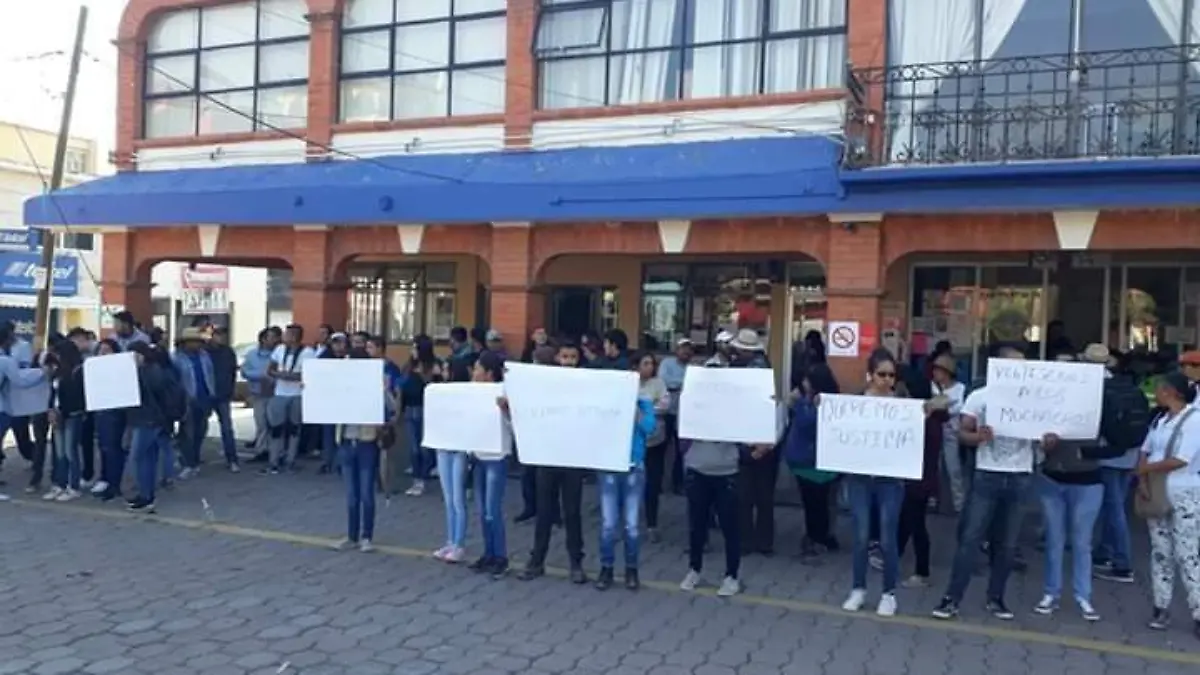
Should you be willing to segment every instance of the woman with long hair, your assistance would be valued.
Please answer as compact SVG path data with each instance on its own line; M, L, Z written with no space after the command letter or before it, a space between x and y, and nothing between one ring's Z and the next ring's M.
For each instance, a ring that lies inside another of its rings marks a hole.
M375 494L379 476L380 462L379 436L384 425L337 425L336 435L339 442L339 459L342 477L346 488L347 512L347 537L334 546L338 550L357 548L364 553L372 552L375 516ZM370 358L362 348L349 351L348 359ZM385 389L385 409L388 403L386 378L377 385Z
M508 573L509 559L504 518L504 497L508 474L508 458L511 453L513 442L511 424L502 407L502 435L500 452L495 454L475 452L474 491L478 506L484 550L480 558L468 567L474 571L488 574L494 579L500 579ZM504 359L494 352L484 351L478 357L472 371L472 382L497 383L504 381Z
M797 483L804 509L805 535L801 543L801 556L811 559L823 552L839 551L839 545L833 533L832 497L838 474L816 469L816 450L818 413L816 401L823 394L838 394L840 389L832 372L825 363L812 363L801 378L792 409L789 429L784 449L784 458Z
M664 477L668 441L664 416L670 410L671 400L666 384L658 375L658 361L654 354L647 350L634 355L631 362L639 375L639 398L651 401L655 415L655 423L653 429L645 438L645 478L646 482L644 498L647 533L650 541L656 543L660 541L658 526L659 503Z
M435 354L433 341L428 335L422 334L413 338L412 354L406 368L404 382L401 389L400 403L408 441L413 482L406 495L419 496L424 493L426 481L431 477L435 462L433 453L422 447L424 390L427 384L444 380L442 363Z
M86 413L82 365L82 355L76 345L68 340L61 340L53 346L52 356L57 359L57 369L51 385L51 399L48 415L51 426L53 457L51 480L52 488L42 497L47 500L70 501L80 497L81 466L80 439L83 419Z

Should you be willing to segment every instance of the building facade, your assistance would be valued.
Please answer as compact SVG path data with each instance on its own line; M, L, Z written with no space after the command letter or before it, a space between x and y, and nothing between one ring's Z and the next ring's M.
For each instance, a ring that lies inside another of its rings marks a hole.
M44 194L52 169L57 135L52 132L0 121L0 319L12 320L21 335L32 335L37 291L46 275L41 268L41 233L27 228L23 218L23 204L27 199ZM49 327L53 330L65 330L71 326L97 327L99 323L101 251L100 237L90 228L62 228L57 234L57 251L54 264ZM84 138L70 138L65 162L64 185L68 186L94 179L96 175L96 143Z
M707 346L721 328L753 327L767 339L776 363L788 363L791 342L834 321L857 321L860 346L891 340L913 355L949 339L969 375L980 373L989 343L1025 339L1041 353L1061 342L1096 342L1165 356L1197 344L1200 321L1200 217L1196 173L1200 165L1200 16L1193 0L430 0L131 0L120 26L118 176L64 191L56 198L71 225L104 232L104 300L150 316L150 269L163 259L288 267L294 319L312 329L324 321L382 333L399 349L417 333L444 339L453 325L492 325L516 346L534 326L565 333L614 327L661 346L685 336ZM29 222L56 225L48 199L26 204ZM846 382L861 378L861 358L837 358L834 367Z

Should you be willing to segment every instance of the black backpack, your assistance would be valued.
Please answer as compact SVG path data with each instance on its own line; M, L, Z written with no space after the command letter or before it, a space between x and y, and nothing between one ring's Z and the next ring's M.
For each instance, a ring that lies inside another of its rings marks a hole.
M1101 436L1109 446L1126 451L1141 446L1148 432L1152 419L1151 407L1145 395L1131 378L1118 376L1104 380L1102 414L1100 426Z

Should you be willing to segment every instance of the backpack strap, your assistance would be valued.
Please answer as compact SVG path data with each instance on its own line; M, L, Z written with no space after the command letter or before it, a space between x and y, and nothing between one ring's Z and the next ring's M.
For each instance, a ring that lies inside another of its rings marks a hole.
M1194 407L1188 406L1179 419L1169 438L1164 454L1164 459L1170 459L1174 458L1180 436L1185 423L1188 419L1195 411Z

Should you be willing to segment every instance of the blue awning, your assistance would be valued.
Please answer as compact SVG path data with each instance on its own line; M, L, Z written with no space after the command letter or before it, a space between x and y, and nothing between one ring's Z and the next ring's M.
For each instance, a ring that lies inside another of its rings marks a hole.
M392 157L279 165L258 165L208 169L126 172L30 199L24 204L27 225L107 225L144 226L206 224L241 225L517 222L540 221L690 219L826 212L838 201L841 190L837 174L840 148L829 138L809 136L624 147Z

